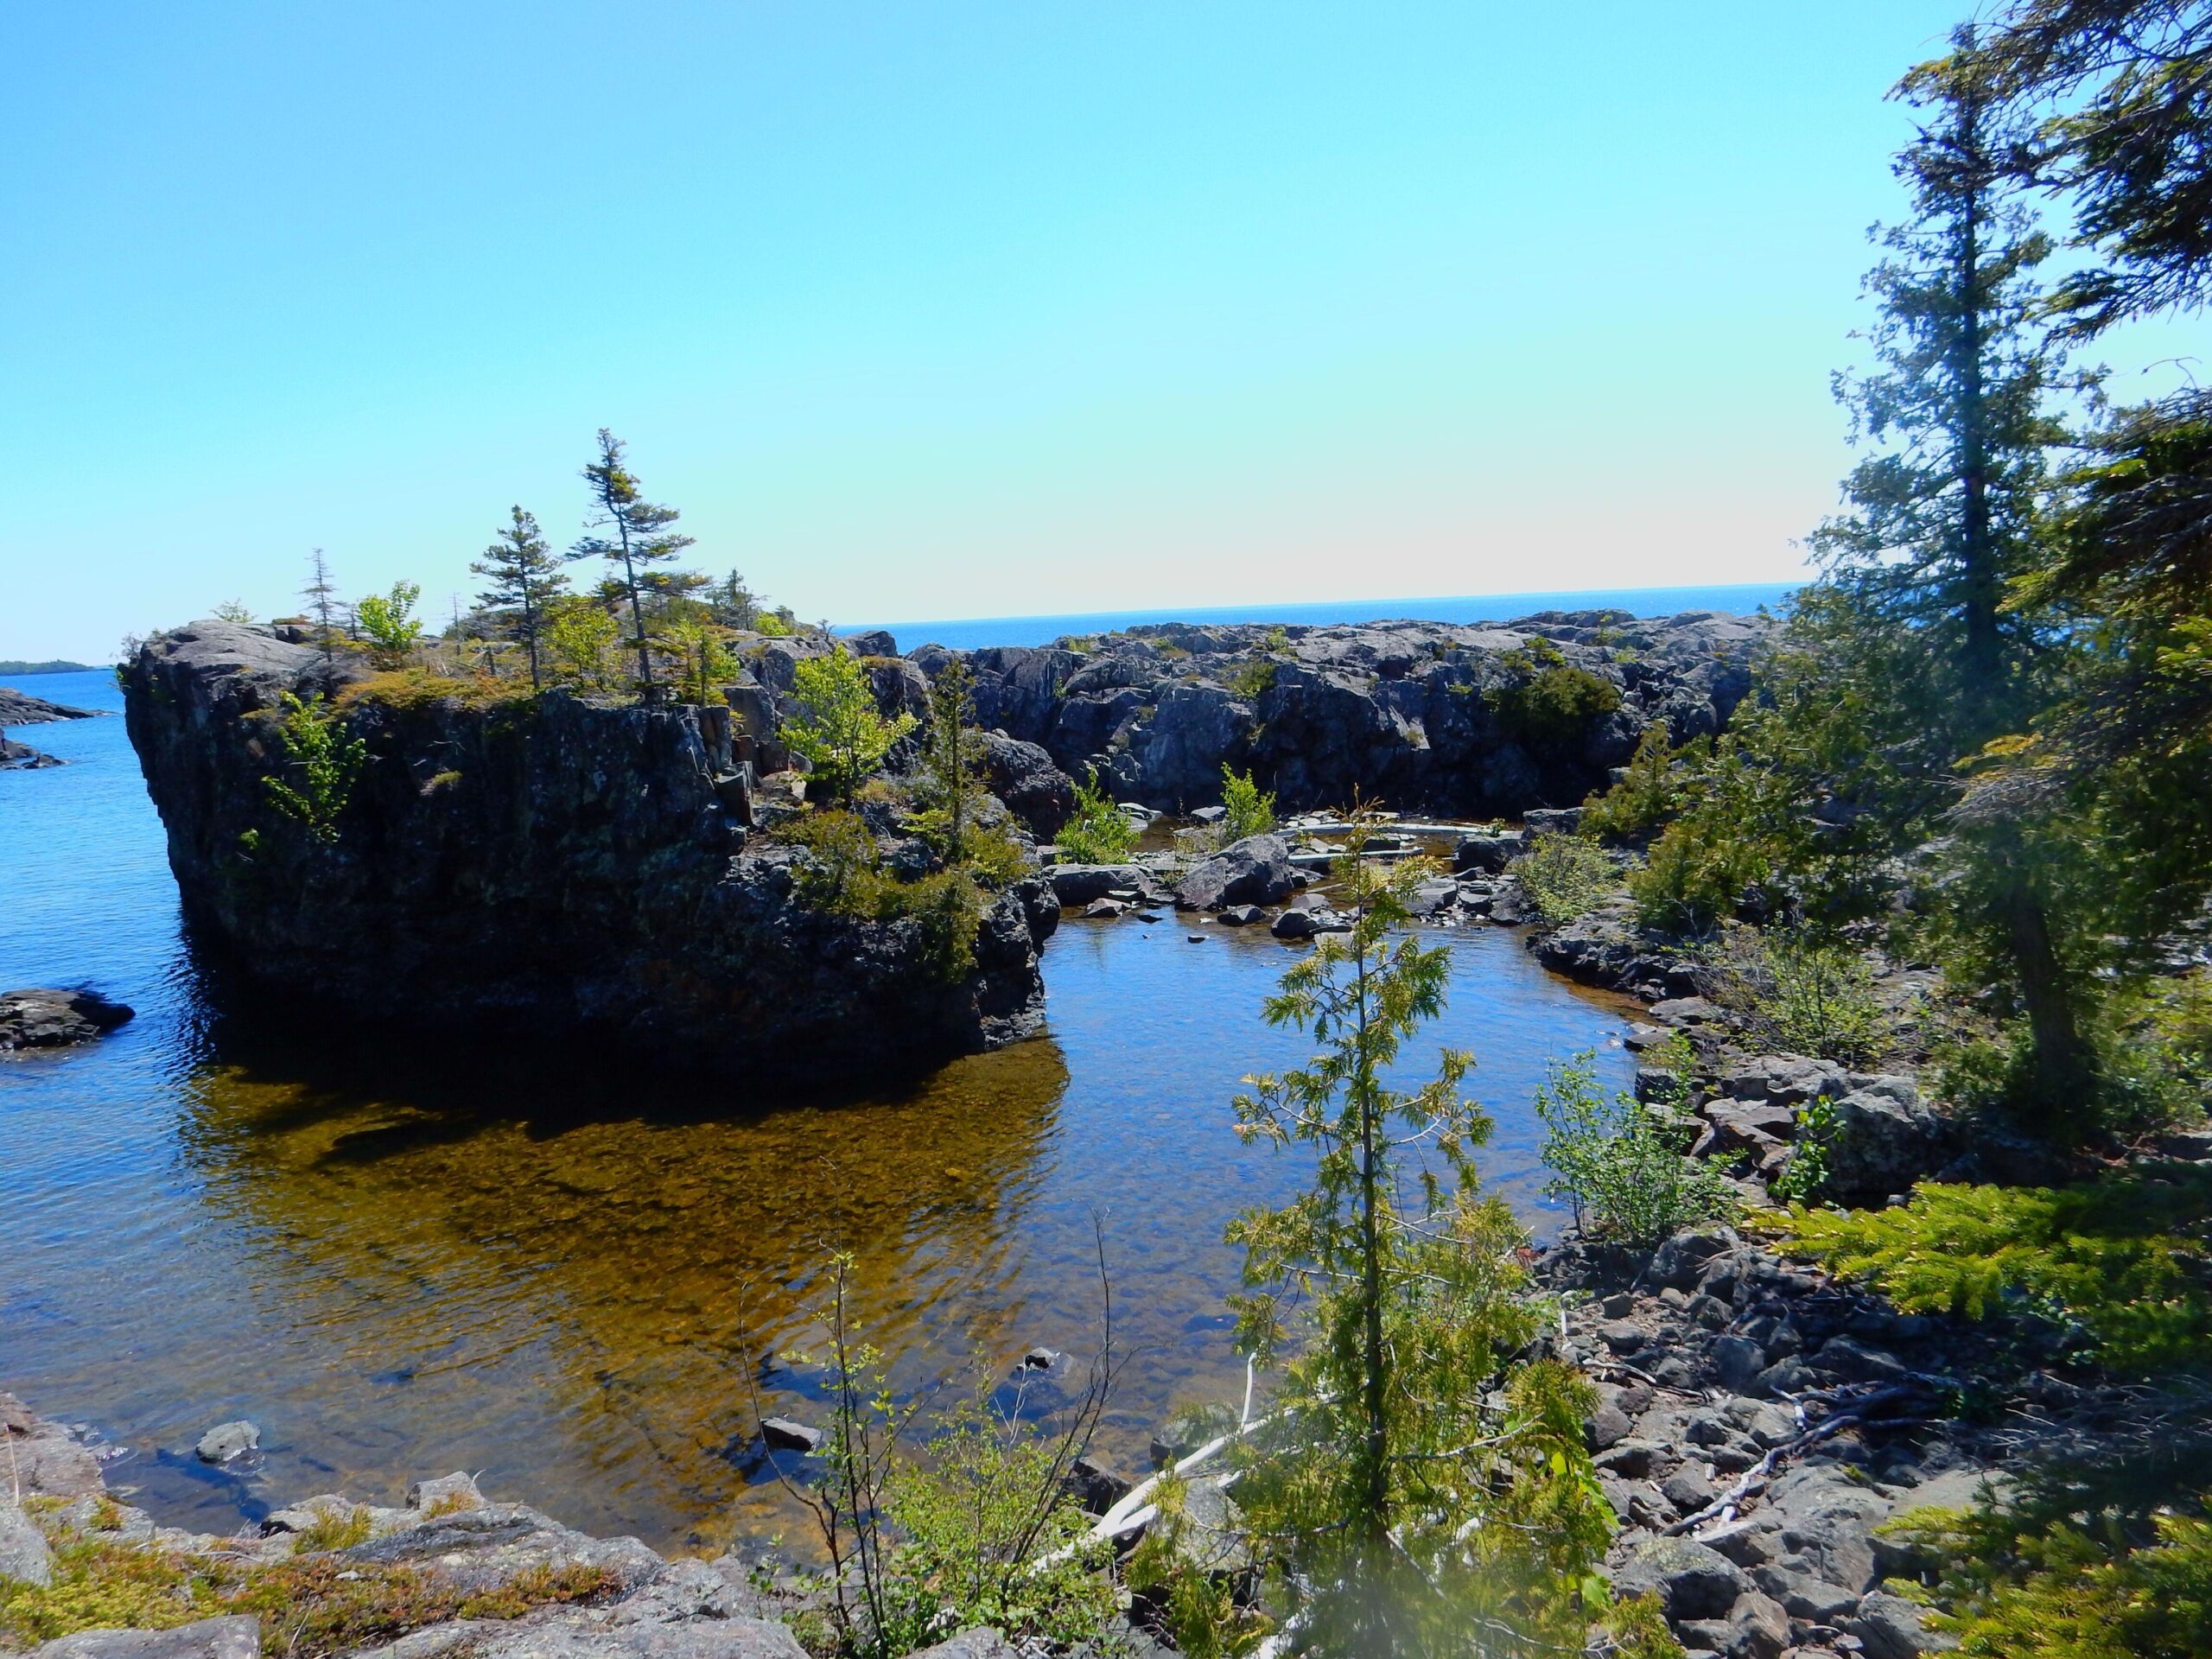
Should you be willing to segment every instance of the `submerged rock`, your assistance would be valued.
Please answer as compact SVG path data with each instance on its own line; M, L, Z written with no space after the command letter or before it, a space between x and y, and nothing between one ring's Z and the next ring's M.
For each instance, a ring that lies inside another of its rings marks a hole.
M195 1444L195 1455L203 1462L219 1465L234 1459L258 1448L261 1432L257 1425L247 1420L238 1420L221 1424L206 1432Z

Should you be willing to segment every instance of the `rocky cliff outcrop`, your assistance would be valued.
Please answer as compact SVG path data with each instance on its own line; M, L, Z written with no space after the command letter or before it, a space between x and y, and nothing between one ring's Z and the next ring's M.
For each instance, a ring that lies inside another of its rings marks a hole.
M972 962L950 973L925 917L874 921L824 912L796 891L802 853L742 823L728 709L600 705L561 693L481 704L429 696L348 693L315 651L250 628L206 621L149 639L123 673L127 719L189 916L264 988L318 997L359 1015L436 1027L610 1044L661 1061L832 1071L925 1060L1027 1035L1042 1014L1037 952L1058 917L1049 887L1030 880L988 895L973 938ZM267 779L305 781L280 731L285 693L337 695L342 739L365 746L327 839L275 808Z
M1663 721L1675 742L1718 730L1748 691L1752 657L1772 627L1767 620L1699 612L1642 621L1624 612L1543 613L1494 626L1405 621L1313 627L1156 626L1037 648L995 647L969 652L980 723L1039 747L1076 778L1095 766L1116 798L1181 810L1218 800L1223 764L1249 771L1290 810L1342 806L1356 791L1402 810L1490 816L1578 804L1627 760L1648 724ZM1605 683L1612 707L1533 730L1502 703L1546 666L1579 671ZM920 695L908 663L931 677L954 653L925 645L906 659L887 659L879 677L879 693L912 706Z

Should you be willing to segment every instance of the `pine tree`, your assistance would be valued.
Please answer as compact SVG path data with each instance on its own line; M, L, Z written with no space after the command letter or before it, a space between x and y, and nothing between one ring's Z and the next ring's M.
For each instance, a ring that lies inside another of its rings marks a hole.
M963 659L955 657L948 661L931 683L928 721L923 742L923 761L926 781L925 793L933 827L940 826L945 857L955 863L964 856L967 832L983 791L980 778L982 759L981 736L974 728L973 676Z
M517 505L512 506L510 524L499 531L480 560L471 564L473 573L490 578L490 585L479 596L480 604L509 614L514 633L526 645L533 691L542 684L540 651L546 603L567 588L567 579L533 515Z
M335 587L323 550L318 546L310 552L311 581L302 588L302 595L308 602L309 613L315 619L317 640L325 659L326 671L334 666L335 628L334 619Z
M1911 630L1948 669L1929 715L1952 759L2005 730L2019 707L2035 641L2027 622L2003 607L2006 582L2031 566L2051 450L2068 438L2050 406L2068 386L2062 352L2036 321L2042 294L2033 274L2051 251L2022 201L2018 170L2028 141L2021 124L2001 113L1956 54L1914 70L1898 91L1930 116L1895 164L1913 200L1910 219L1878 234L1889 253L1866 281L1879 312L1870 337L1878 369L1866 377L1838 376L1837 395L1853 411L1855 438L1877 447L1845 480L1849 512L1823 525L1812 540L1833 578L1870 618ZM1955 37L1962 52L1973 44L1970 29Z
M620 568L619 580L630 608L641 691L647 702L657 696L644 615L641 591L652 585L649 574L652 566L671 561L694 540L671 529L681 515L676 508L645 501L638 480L624 463L625 443L604 427L598 431L599 458L582 473L591 491L593 505L584 522L587 531L613 530L613 536L588 534L573 546L572 557L599 556Z

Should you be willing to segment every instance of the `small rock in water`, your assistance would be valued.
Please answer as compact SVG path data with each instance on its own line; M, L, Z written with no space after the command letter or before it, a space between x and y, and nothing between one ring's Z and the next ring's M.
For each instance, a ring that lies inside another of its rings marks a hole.
M1039 1345L1027 1351L1020 1361L1021 1369L1033 1370L1048 1370L1060 1357L1058 1351Z
M408 1488L404 1501L407 1508L428 1514L432 1511L443 1514L480 1507L485 1502L471 1475L458 1471L442 1477L415 1482Z
M1197 933L1191 933L1186 935L1186 942L1195 944L1205 943L1205 936Z
M238 1420L219 1425L205 1433L196 1444L195 1453L201 1461L218 1465L258 1449L261 1433L257 1425L247 1420Z
M1122 901L1110 897L1103 897L1093 901L1085 907L1083 913L1088 918L1116 918L1124 913L1125 906Z
M786 1418L772 1417L762 1421L761 1427L763 1440L769 1448L791 1450L810 1453L817 1448L823 1438L823 1432Z
M1311 938L1315 931L1314 920L1310 912L1301 910L1287 910L1276 918L1269 931L1274 937L1286 939L1302 939Z
M0 994L0 1050L61 1046L90 1040L130 1020L133 1009L87 990L27 989Z
M1218 920L1224 925L1241 926L1257 923L1264 919L1264 912L1259 906L1248 904L1224 907L1218 914Z

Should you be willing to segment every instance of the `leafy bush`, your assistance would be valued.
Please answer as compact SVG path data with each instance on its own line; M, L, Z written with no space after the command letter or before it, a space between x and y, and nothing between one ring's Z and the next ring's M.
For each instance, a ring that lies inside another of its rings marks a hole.
M914 716L902 712L888 719L880 712L874 683L861 662L841 647L795 664L792 691L800 712L783 726L782 737L792 752L808 760L825 791L834 798L847 799L855 785L880 766L893 747L916 727Z
M400 666L423 638L423 626L413 613L421 592L419 584L401 580L394 584L387 595L369 594L359 601L354 613L358 625L369 641L371 658L378 668L391 669Z
M1255 702L1273 688L1277 678L1278 665L1271 660L1254 659L1239 664L1227 677L1228 689L1238 698L1249 702Z
M1056 840L1061 856L1071 863L1110 864L1123 860L1135 845L1139 831L1098 785L1095 768L1085 781L1076 785L1075 810Z
M618 679L613 657L620 630L614 617L595 602L582 597L561 597L548 603L544 635L554 680L590 693L612 691Z
M1796 1134L1787 1163L1769 1185L1773 1195L1787 1203L1803 1203L1816 1198L1824 1188L1831 1173L1827 1154L1835 1132L1837 1118L1833 1103L1824 1097L1815 1097L1795 1109Z
M1628 886L1639 922L1649 927L1692 936L1709 933L1732 913L1751 887L1770 874L1775 863L1766 847L1717 827L1703 817L1686 817L1668 826L1650 849L1644 865L1629 874Z
M2153 1176L2128 1174L2062 1190L1922 1183L1905 1205L1872 1211L1828 1211L1794 1206L1774 1224L1791 1249L1873 1286L1909 1313L1951 1313L1980 1319L2002 1308L2031 1311L2077 1325L2107 1365L2141 1373L2202 1363L2212 1337L2212 1300L2204 1278L2207 1224L2212 1224L2212 1173L2191 1168Z
M722 629L712 622L682 619L665 623L658 643L675 660L677 690L685 700L698 705L721 704L724 700L720 688L736 676L740 665L728 649Z
M1655 1245L1681 1226L1728 1214L1734 1204L1732 1189L1719 1171L1685 1154L1696 1130L1672 1112L1647 1105L1624 1092L1608 1098L1596 1083L1593 1060L1587 1052L1552 1066L1549 1079L1535 1092L1535 1109L1548 1131L1540 1155L1554 1174L1546 1191L1568 1199L1579 1230L1639 1246Z
M315 841L327 846L339 839L338 818L367 759L365 741L347 733L335 710L319 696L304 702L289 690L280 694L281 709L276 733L287 755L285 768L291 777L265 776L263 780L272 805L284 816L300 823Z
M1789 1052L1814 1055L1860 1070L1871 1065L1887 1049L1890 1017L1876 995L1872 969L1861 951L1799 931L1761 932L1736 927L1726 933L1719 950L1711 955L1719 1001L1748 1014L1761 1040Z
M1499 659L1510 677L1484 691L1483 700L1506 735L1527 746L1546 750L1564 749L1586 740L1594 723L1620 708L1620 689L1604 677L1567 663L1555 643L1540 637Z
M1224 845L1254 836L1272 832L1276 827L1274 792L1261 793L1251 774L1237 774L1224 763L1222 768L1224 814L1219 834Z
M1555 926L1573 919L1592 907L1614 885L1617 877L1611 861L1596 843L1577 836L1551 834L1536 836L1527 853L1508 867L1544 922Z

